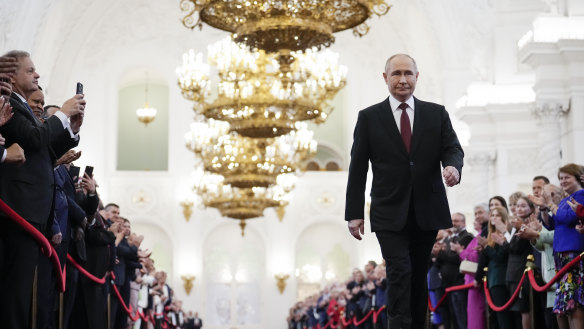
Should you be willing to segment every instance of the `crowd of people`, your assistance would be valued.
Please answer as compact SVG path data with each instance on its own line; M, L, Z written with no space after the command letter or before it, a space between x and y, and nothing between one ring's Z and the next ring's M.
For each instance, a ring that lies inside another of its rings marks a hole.
M476 235L466 230L466 219L463 213L452 213L452 228L438 231L428 274L428 289L432 306L445 297L428 319L434 329L488 329L508 329L528 329L532 328L559 329L584 329L584 260L579 261L545 292L538 292L532 288L527 276L519 288L529 255L534 255L535 277L540 286L553 279L558 272L584 251L584 166L568 163L557 171L560 186L552 185L546 176L534 176L531 196L517 191L506 198L494 195L489 201L475 206L473 226ZM376 311L386 304L385 264L377 265L371 260L363 272L356 268L347 282L331 284L319 293L298 302L290 310L288 324L290 329L323 328L327 325L364 329L388 327L384 310L374 324L372 316L362 323L338 321L341 317L363 319L371 309ZM484 276L492 303L498 308L508 303L517 290L517 298L504 310L493 311L489 305L483 289ZM445 288L466 285L470 288L446 292Z
M62 268L56 269L33 236L14 220L7 209L0 210L0 222L3 228L0 232L0 285L3 292L0 297L0 328L81 328L104 329L176 328L193 329L202 327L202 322L197 313L185 312L167 281L167 273L156 269L150 251L140 248L144 237L131 232L131 222L120 215L120 207L112 202L103 206L97 189L98 185L87 166L83 173L73 164L82 154L71 149L78 145L86 104L83 93L77 93L61 106L45 105L43 92L38 83L39 76L30 55L23 51L11 51L0 57L0 200L25 219L30 227L45 236L58 256ZM66 276L65 289L61 296L58 289L59 270ZM78 270L72 263L78 264L97 279L106 278L104 283L97 282Z
M369 261L365 266L363 271L357 268L353 269L351 277L343 283L334 283L327 286L317 294L308 296L305 300L297 302L290 310L287 321L290 329L316 328L318 324L323 329L330 321L336 327L341 321L341 317L347 320L356 319L360 321L366 318L360 326L355 326L354 322L347 326L358 328L374 329L374 322L387 323L387 316L385 312L379 312L378 321L374 321L372 316L367 314L372 310L378 311L381 307L386 307L386 269L384 263L378 264L374 261Z

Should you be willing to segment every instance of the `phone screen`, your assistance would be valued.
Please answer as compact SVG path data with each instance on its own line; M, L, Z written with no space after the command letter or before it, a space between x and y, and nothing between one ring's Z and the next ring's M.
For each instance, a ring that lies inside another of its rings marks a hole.
M79 82L77 82L76 90L76 94L83 94L83 84Z

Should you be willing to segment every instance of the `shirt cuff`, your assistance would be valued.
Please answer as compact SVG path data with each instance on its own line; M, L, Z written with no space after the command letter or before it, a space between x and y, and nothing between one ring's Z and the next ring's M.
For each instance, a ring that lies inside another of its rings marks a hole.
M0 163L4 163L5 160L7 155L7 151L8 150L4 149L2 156L0 160Z
M70 137L76 141L80 140L79 139L79 134L74 134L70 126L69 121L66 115L61 111L57 111L54 115L58 117L60 120L65 130L66 129L67 129L70 135Z

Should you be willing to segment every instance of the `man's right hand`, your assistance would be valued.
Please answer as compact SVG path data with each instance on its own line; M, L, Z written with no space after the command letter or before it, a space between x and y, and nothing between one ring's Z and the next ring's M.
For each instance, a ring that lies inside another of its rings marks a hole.
M74 115L76 115L82 113L85 107L86 102L85 102L83 94L77 94L71 98L64 103L60 110L62 112L69 118Z
M350 232L356 239L361 240L362 240L361 234L362 235L364 235L364 220L362 219L355 219L348 221L348 227Z
M17 143L13 143L10 147L6 148L6 157L4 162L7 163L22 164L26 161L24 151Z
M19 65L16 58L12 57L1 56L0 59L0 73L7 73L11 74L16 73L17 70Z

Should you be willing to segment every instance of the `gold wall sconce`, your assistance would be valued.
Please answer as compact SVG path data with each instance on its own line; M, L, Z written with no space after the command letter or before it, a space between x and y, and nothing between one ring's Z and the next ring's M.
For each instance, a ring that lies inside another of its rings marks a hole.
M183 215L186 221L189 222L190 218L192 215L193 210L194 202L189 200L184 200L186 201L181 201L180 204L182 206L183 210Z
M281 295L284 291L286 287L286 280L290 277L288 274L282 274L284 273L279 274L275 274L276 284Z
M190 293L193 287L193 281L197 278L193 275L182 275L181 278L183 281L183 286L187 295L190 295Z

